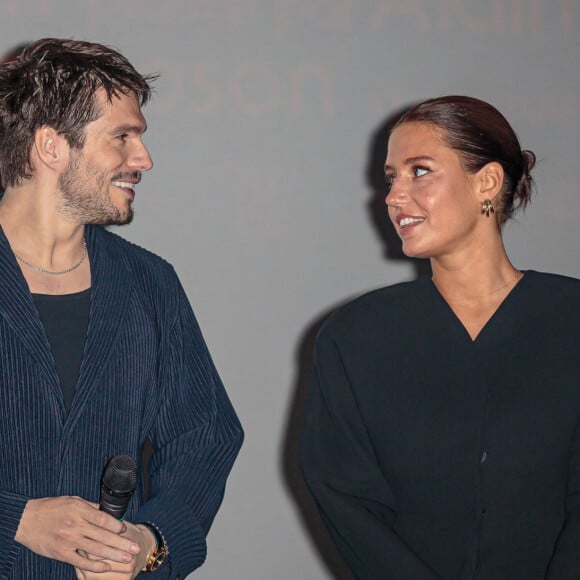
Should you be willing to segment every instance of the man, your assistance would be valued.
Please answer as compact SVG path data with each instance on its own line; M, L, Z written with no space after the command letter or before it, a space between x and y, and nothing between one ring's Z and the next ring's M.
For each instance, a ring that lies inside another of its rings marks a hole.
M5 192L0 202L0 499L0 577L34 579L69 578L125 580L157 569L155 578L182 578L203 563L206 552L205 537L223 497L225 482L242 441L242 430L213 364L183 290L169 263L105 230L102 225L129 223L137 184L153 164L141 139L146 127L141 108L149 99L151 77L142 77L120 53L98 44L68 40L44 39L29 45L15 62L0 66L0 172ZM99 485L104 466L112 456L125 454L140 462L142 447L148 438L153 447L148 498L145 494L141 469L124 523L98 509Z

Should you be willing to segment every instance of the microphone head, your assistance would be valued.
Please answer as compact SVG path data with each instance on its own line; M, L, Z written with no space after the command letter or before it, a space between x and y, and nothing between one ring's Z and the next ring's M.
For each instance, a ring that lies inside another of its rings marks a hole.
M125 455L117 455L110 459L105 469L101 480L100 491L100 509L118 519L122 520L136 486L137 476L137 466L133 458Z
M122 495L132 493L136 487L137 475L137 467L135 462L132 457L125 455L116 455L109 460L104 471L102 479L102 484L112 493Z

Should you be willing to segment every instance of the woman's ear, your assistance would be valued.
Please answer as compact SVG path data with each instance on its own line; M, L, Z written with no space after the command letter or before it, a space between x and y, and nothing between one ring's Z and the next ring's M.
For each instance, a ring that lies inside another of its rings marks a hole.
M480 169L477 173L476 179L478 186L477 190L481 203L485 200L493 200L501 192L504 181L504 170L500 163L496 162L490 162Z

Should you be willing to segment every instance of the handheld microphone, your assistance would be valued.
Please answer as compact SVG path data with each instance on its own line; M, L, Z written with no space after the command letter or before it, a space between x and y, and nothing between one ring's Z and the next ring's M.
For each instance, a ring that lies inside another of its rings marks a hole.
M100 489L100 495L99 508L103 511L122 521L124 518L127 507L136 486L137 476L137 467L135 461L131 457L124 455L116 455L110 459L106 466L101 480Z

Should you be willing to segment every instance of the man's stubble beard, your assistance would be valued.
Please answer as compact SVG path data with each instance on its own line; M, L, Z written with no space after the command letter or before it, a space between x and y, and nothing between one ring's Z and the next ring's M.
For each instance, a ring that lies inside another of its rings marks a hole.
M66 219L76 223L106 225L122 225L129 224L133 218L133 211L129 203L127 211L123 213L112 202L109 196L109 190L112 179L104 172L81 162L81 158L77 155L72 157L66 170L59 178L60 201L56 210Z

